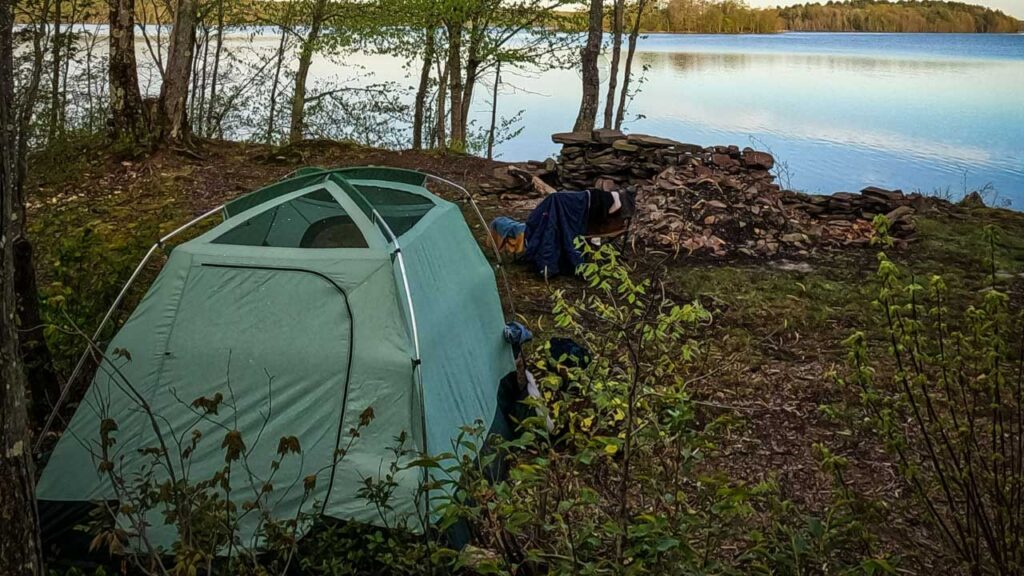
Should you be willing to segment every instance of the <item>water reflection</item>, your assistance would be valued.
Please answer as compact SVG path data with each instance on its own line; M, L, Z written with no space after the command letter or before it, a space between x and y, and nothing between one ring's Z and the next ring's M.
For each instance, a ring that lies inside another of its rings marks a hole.
M881 74L957 74L981 68L999 69L1004 66L1003 62L938 60L821 54L718 53L684 52L637 52L640 63L651 65L652 69L664 70L670 67L677 72L685 73L709 70L723 70L736 71L767 66L825 70L833 72Z

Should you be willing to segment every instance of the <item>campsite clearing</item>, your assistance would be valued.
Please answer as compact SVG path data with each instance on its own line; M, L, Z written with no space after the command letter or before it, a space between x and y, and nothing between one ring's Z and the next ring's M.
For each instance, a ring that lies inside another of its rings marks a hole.
M840 342L855 329L868 327L873 312L875 248L852 248L840 251L820 251L804 261L676 258L667 261L666 287L679 303L698 299L713 313L713 351L702 377L690 383L699 402L710 411L729 411L742 422L707 467L737 479L757 480L774 476L786 497L810 510L828 503L832 481L819 467L810 449L813 442L824 442L851 461L849 482L858 493L891 509L891 523L876 527L883 541L921 571L941 569L928 554L933 537L907 510L895 465L879 444L826 415L841 410L848 399L831 376L842 367L846 353ZM45 312L51 321L67 319L89 332L153 239L200 213L277 180L301 166L388 165L437 174L476 190L502 164L474 157L428 152L394 152L332 142L310 141L281 149L225 142L209 143L196 158L165 152L138 160L91 146L64 151L61 159L33 157L29 221L37 252L36 259ZM986 275L983 224L995 224L1003 230L998 255L998 272L1014 294L1024 290L1024 214L975 207L954 214L917 217L918 238L905 249L889 256L920 275L945 274L953 295L973 294L984 288ZM518 314L540 340L558 334L550 319L550 289L583 290L581 283L565 276L546 282L522 266L508 267ZM496 196L482 196L478 201L486 219L502 214L524 219L532 204L518 200L509 203ZM59 368L66 373L79 349L77 336L51 333ZM642 269L657 265L664 257L629 253L627 259ZM482 243L487 232L475 218L466 217L472 231ZM139 285L146 288L163 262L153 262ZM133 310L144 290L134 290L122 310ZM437 189L447 200L459 203L460 198Z

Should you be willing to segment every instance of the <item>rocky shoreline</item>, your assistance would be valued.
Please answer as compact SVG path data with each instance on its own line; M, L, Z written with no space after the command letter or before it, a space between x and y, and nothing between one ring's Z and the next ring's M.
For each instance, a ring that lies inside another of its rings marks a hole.
M574 132L554 134L551 139L562 146L559 157L541 162L533 161L495 169L493 181L480 185L483 193L517 196L536 195L519 174L535 175L558 189L626 189L636 194L638 210L631 224L630 239L634 247L719 257L733 256L766 257L809 254L812 250L867 245L873 233L872 218L884 214L891 222L890 233L900 246L914 239L914 213L952 209L949 201L870 186L857 193L839 192L829 195L815 195L785 189L779 184L775 158L767 152L733 146L704 147L655 136L603 129L587 133Z

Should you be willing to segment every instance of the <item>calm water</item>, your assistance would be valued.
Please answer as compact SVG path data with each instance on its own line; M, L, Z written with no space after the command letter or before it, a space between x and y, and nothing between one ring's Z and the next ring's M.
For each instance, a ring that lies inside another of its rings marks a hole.
M954 194L989 183L1017 209L1024 209L1024 35L792 34L756 36L653 35L641 41L637 61L649 67L642 88L630 108L629 130L652 133L703 145L732 143L770 149L789 165L793 186L810 191L858 190L869 184L930 192L949 189ZM500 100L503 110L526 108L523 135L500 148L508 159L538 158L557 152L547 132L572 125L579 94L577 74L561 71L524 79L521 86L532 93L511 94Z

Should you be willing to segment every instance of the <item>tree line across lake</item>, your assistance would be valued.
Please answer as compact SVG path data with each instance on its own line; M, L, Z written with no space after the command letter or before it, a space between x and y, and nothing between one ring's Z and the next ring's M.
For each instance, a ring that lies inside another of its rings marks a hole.
M669 0L653 5L647 2L640 17L640 32L697 33L769 33L785 31L832 32L949 33L1012 33L1024 31L1024 22L997 10L978 5L956 2L925 0L921 1L857 0L797 4L783 7L753 8L743 0ZM563 3L563 13L547 22L549 27L564 30L586 29L587 23L583 6ZM247 14L273 13L278 0L239 1L240 6L245 5ZM102 11L82 15L83 21L106 22L107 14ZM141 6L136 20L143 23L160 23ZM626 7L626 21L635 21L639 4L635 2ZM605 18L605 28L611 31L613 14L609 11ZM250 18L234 18L233 22L245 25Z
M785 31L846 32L905 32L1012 33L1022 29L1020 21L999 11L980 6L957 2L921 1L854 0L849 2L808 3L779 8L753 8L741 0L671 0L645 13L641 16L641 30L655 32L698 33L768 33Z

